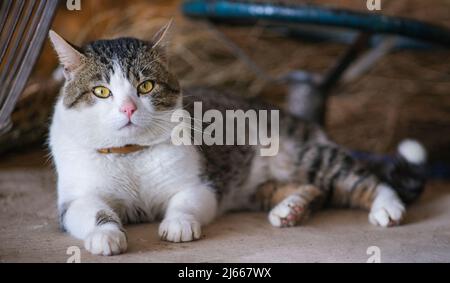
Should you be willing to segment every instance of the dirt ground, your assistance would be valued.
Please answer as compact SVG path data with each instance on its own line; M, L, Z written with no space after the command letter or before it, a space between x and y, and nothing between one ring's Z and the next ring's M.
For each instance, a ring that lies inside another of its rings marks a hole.
M43 166L45 159L40 152L33 151L4 159L0 163L0 262L66 262L70 257L66 252L69 247L76 246L81 248L81 262L366 262L370 256L366 254L368 247L375 246L380 248L381 262L450 262L450 200L449 183L437 182L430 183L421 199L410 207L404 225L398 227L385 229L373 226L368 223L366 212L353 210L325 210L314 215L303 226L280 229L272 227L268 222L265 213L236 213L225 215L204 229L203 239L195 242L178 244L159 241L157 234L158 223L128 226L129 249L127 253L119 256L111 257L92 256L84 250L81 242L59 231L56 207L55 177L49 165Z

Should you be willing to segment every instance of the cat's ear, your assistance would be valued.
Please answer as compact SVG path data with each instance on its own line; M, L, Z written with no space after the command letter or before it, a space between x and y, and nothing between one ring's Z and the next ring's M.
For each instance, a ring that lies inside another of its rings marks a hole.
M168 35L172 25L173 19L171 19L168 23L161 28L152 38L153 48L158 47L165 49L167 47L169 39L168 40Z
M158 53L158 57L162 63L163 62L167 67L168 63L168 57L169 39L169 35L172 24L172 20L170 20L167 24L160 29L153 37L151 43L152 41L152 49L156 49Z
M80 67L84 62L85 57L75 48L73 46L52 30L49 31L49 37L58 56L61 65L63 65L66 78L74 71Z

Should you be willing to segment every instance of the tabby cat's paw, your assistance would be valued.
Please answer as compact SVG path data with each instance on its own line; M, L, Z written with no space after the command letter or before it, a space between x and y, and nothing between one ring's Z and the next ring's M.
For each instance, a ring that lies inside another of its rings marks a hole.
M405 212L405 207L403 203L399 199L395 197L395 198L386 199L382 202L375 203L373 206L369 215L369 221L374 225L385 227L390 227L399 225L404 216Z
M100 255L107 256L116 255L125 252L127 248L127 241L126 234L121 230L115 226L109 227L102 226L97 228L89 234L84 241L85 248L90 252L95 255Z
M296 225L307 216L308 212L307 208L303 200L299 195L293 195L288 197L272 209L269 214L269 222L275 227L291 227Z
M192 217L178 217L176 218L164 219L160 225L159 230L159 235L162 240L173 242L186 242L196 240L201 237L201 224Z

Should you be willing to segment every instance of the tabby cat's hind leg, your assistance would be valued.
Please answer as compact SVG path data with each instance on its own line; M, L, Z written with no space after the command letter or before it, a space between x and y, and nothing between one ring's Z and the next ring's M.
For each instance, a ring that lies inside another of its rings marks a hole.
M308 216L311 210L311 206L312 202L318 199L322 194L320 190L316 187L311 185L300 185L291 183L285 184L279 184L272 182L268 182L260 187L257 197L261 202L264 209L271 209L268 217L271 224L276 227L291 227L298 224Z
M403 203L399 198L396 193L392 188L388 186L383 184L378 184L376 191L376 195L371 205L369 216L369 220L372 224L384 227L388 227L395 226L399 225L404 216L405 212L405 207Z
M374 225L385 227L389 227L399 225L405 214L405 206L393 188L388 185L379 182L375 176L368 174L362 174L350 173L344 178L337 180L335 188L333 192L333 203L338 206L348 206L356 208L361 208L369 210L369 221Z

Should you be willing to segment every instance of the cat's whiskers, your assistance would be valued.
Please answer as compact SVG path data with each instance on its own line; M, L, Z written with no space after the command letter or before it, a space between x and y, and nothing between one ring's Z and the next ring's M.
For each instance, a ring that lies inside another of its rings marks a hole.
M209 132L204 131L202 125L197 124L193 123L193 124L183 121L177 124L180 125L188 127L188 128L201 133L204 134L211 136L211 133ZM166 120L161 120L155 117L154 118L153 120L156 121L166 123L170 123L172 126L173 124L174 123ZM200 122L204 123L201 120L192 118L190 117L186 117L186 118L194 121L195 122Z

